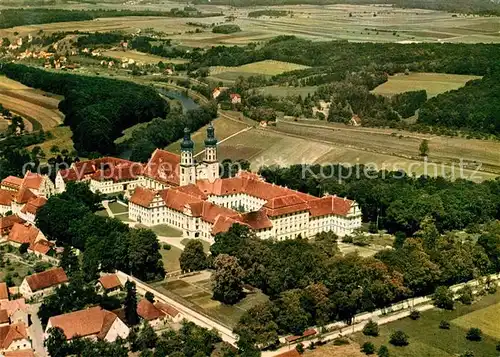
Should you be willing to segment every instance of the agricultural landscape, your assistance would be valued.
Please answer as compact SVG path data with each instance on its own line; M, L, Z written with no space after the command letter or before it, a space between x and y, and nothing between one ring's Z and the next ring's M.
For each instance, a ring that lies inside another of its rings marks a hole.
M500 5L499 1L401 0L395 6L388 1L336 0L132 0L10 0L0 3L0 179L24 176L25 163L57 183L57 170L85 160L118 158L140 163L141 171L158 148L176 154L192 150L194 161L207 163L212 144L224 179L235 175L231 164L253 171L270 184L320 197L334 196L330 208L339 210L352 201L363 220L358 229L344 236L325 231L310 237L260 239L246 222L218 215L210 218L210 237L185 238L189 228L171 225L175 217L149 224L134 209L150 196L150 206L173 181L154 182L137 204L127 179L111 178L124 192L102 194L90 185L63 181L64 189L47 198L33 222L58 249L56 262L68 272L70 283L40 301L40 337L30 338L36 356L124 357L129 356L222 357L373 356L382 357L492 357L500 353L500 157ZM57 330L44 331L49 317L97 305L114 312L132 332L123 342L67 338ZM160 328L138 313L138 300L169 301L189 322L172 318ZM117 293L95 297L97 277L117 271L131 278ZM178 211L194 219L193 209L205 190ZM15 271L16 285L27 272L25 264ZM11 282L11 273L1 271L0 280ZM179 197L188 196L189 187L179 186ZM246 207L227 207L243 217ZM227 221L239 222L212 234ZM94 182L94 176L85 172L85 180ZM102 174L114 169L101 164ZM12 213L4 209L0 221ZM70 302L68 296L83 296Z

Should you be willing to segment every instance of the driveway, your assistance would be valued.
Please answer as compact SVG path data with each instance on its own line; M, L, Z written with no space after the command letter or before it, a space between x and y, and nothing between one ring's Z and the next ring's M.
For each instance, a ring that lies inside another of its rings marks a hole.
M44 331L40 320L38 317L38 311L41 304L37 303L38 304L28 304L29 308L28 311L31 316L31 320L32 324L28 328L28 332L30 337L32 341L32 347L38 357L46 357L48 356L44 348Z

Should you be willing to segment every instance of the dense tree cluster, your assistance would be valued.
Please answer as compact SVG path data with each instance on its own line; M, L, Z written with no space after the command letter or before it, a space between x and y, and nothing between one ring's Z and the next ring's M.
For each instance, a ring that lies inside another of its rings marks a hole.
M436 297L438 306L445 306L447 286L467 281L476 277L497 271L494 259L498 255L500 243L499 224L495 223L485 229L484 237L477 242L463 239L453 234L440 235L432 221L428 221L415 237L406 239L400 247L381 251L373 257L363 258L355 254L342 255L337 253L336 238L331 232L318 235L314 241L299 239L274 242L258 240L246 227L235 225L226 233L217 235L211 248L213 256L220 254L233 256L239 261L243 271L243 281L259 288L270 295L271 301L254 307L244 314L234 331L240 336L239 347L244 350L250 347L263 347L275 344L280 334L301 334L308 326L321 325L334 321L351 321L354 315L362 311L373 311L405 298L430 294L437 288ZM485 249L494 244L498 244L490 259ZM369 326L364 333L377 334L376 326Z
M224 24L222 25L218 25L213 27L212 30L213 33L228 34L239 32L241 31L241 29L238 25L232 24Z
M68 183L66 192L59 195L51 196L46 204L37 213L36 224L50 240L55 240L59 246L72 246L84 251L83 255L82 264L84 278L88 281L95 279L99 271L112 271L118 269L147 281L163 277L165 273L159 251L160 247L157 237L154 232L144 229L132 229L119 220L100 216L93 213L97 208L96 201L101 198L91 192L85 183Z
M76 149L83 155L95 152L102 154L114 153L115 149L114 140L121 135L123 130L138 123L148 121L156 117L164 117L168 111L168 105L152 88L129 82L111 79L50 72L18 64L8 63L0 66L0 72L10 78L19 81L28 86L65 96L64 100L59 104L59 108L65 115L65 124L69 125L73 132L73 139Z
M121 145L124 148L131 149L131 160L141 162L147 161L155 149L167 146L182 137L184 128L189 127L193 132L206 125L217 116L217 107L212 104L206 104L197 109L191 110L184 114L180 111L173 110L167 115L165 119L159 118L155 118L146 126L135 130L129 140Z
M94 33L78 37L76 44L79 47L86 47L97 44L102 45L112 45L120 43L121 40L126 40L128 36L118 32L96 32Z
M92 20L103 17L147 16L176 17L207 17L220 15L220 13L202 13L192 7L188 7L183 10L176 8L169 11L158 11L142 10L138 11L132 10L68 10L58 9L36 8L4 9L0 14L0 28L8 28L16 26L62 22L81 21Z
M249 12L247 16L251 18L256 18L264 16L273 17L283 17L287 16L290 12L283 10L279 10L267 9L265 10L258 10Z
M362 165L356 165L350 168L336 165L322 167L318 165L309 166L295 165L287 168L269 167L261 169L261 173L267 181L321 197L326 192L334 193L356 200L363 212L364 221L378 222L379 228L384 228L392 232L404 232L408 237L420 229L420 223L425 217L429 216L435 219L438 230L442 232L463 228L500 218L500 181L487 181L480 183L459 179L451 181L441 177L432 178L424 176L417 178L411 177L402 172L375 171Z
M164 40L160 40L146 36L136 36L130 41L129 46L135 50L163 57L170 58L174 58L178 57L183 58L189 58L197 55L198 51L197 49L190 51L178 47L173 45L170 39Z

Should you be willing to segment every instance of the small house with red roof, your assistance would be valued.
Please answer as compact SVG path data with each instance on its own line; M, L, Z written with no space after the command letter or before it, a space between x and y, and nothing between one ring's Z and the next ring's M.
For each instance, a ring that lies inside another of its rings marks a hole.
M26 324L22 323L7 325L0 327L0 352L7 352L20 350L31 349L32 345L28 335Z
M159 302L155 302L154 306L166 314L165 315L169 321L176 323L180 323L184 318L183 314L178 310L172 306L166 303L158 301Z
M122 287L122 285L117 275L115 274L108 274L102 276L98 279L97 286L98 290L100 291L108 294L120 291Z
M137 313L141 318L149 323L154 329L158 328L163 327L166 319L166 313L158 308L151 302L144 298L140 300L137 306Z
M62 268L55 268L43 272L27 276L24 279L20 286L19 291L27 300L34 297L41 297L46 296L52 294L53 290L57 287L68 282L68 278L66 274Z
M230 95L230 99L232 104L240 104L241 102L241 95L240 95L236 93L231 93Z

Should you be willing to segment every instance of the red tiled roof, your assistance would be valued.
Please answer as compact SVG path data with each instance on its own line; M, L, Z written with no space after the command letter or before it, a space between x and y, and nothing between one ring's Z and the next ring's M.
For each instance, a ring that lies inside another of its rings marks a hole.
M180 311L179 311L172 306L168 304L161 302L157 302L154 304L156 308L157 308L166 314L174 318L180 314Z
M1 181L1 185L13 188L18 189L21 187L23 180L24 179L14 176L9 176L7 177Z
M9 190L1 189L0 190L0 205L7 206L11 206L12 200L13 200L14 192Z
M27 333L25 323L19 323L0 327L0 348L4 349L8 349L12 342L19 340L25 339L29 338Z
M108 274L110 275L100 276L99 281L105 290L108 290L116 288L121 286L120 280L119 280L117 275L115 274Z
M24 223L25 221L16 215L8 215L10 216L2 217L0 219L0 229L3 230L10 229L17 223Z
M30 349L26 349L28 350L24 350L12 351L4 352L5 357L35 357L34 351Z
M14 224L10 232L8 237L8 241L10 241L21 244L25 243L29 244L35 240L38 235L40 231L33 225L24 223L25 224L18 223L14 223Z
M20 299L13 300L9 300L1 301L0 304L0 309L2 309L6 310L9 316L12 316L15 312L19 311L28 312L28 307L26 303L24 298L18 298Z
M28 250L40 253L46 255L54 246L54 244L44 239L40 239L40 240L31 243L28 249Z
M20 189L14 197L14 199L17 203L22 204L26 203L30 200L37 197L29 188L25 187L21 187Z
M104 338L114 322L118 317L114 314L98 306L82 310L55 316L50 318L49 321L52 327L58 327L62 329L67 339L69 340L77 336L83 337L95 335L99 338Z
M204 200L192 196L181 191L178 191L174 189L167 189L159 192L160 195L164 201L166 206L179 212L183 212L186 206L186 205L190 205L196 203L200 203Z
M297 340L311 336L316 334L317 332L317 331L313 329L309 329L305 331L304 332L302 335L298 336L289 336L284 339L288 342L293 342Z
M129 201L137 205L148 208L154 198L158 193L157 191L152 190L138 186L134 191Z
M68 281L67 275L62 268L56 268L49 270L36 274L31 275L26 277L27 282L33 292L54 286L59 285Z
M6 283L5 282L1 282L0 285L0 300L7 300L9 299L8 288Z
M212 228L211 233L211 234L215 236L216 234L223 233L227 232L231 227L232 225L237 223L248 226L249 228L249 225L241 222L235 218L232 217L218 216Z
M103 170L97 170L89 177L93 180L98 181L110 181L117 182L131 180L135 179L142 174L143 170L143 165L136 163L130 164L124 164Z
M139 168L140 165L131 161L118 158L110 157L104 157L102 158L78 162L73 164L71 168L64 170L59 171L59 173L65 182L70 181L83 180L88 178L97 172L103 170L103 171L110 170L110 168L114 168L129 167L132 165L135 167Z
M137 312L140 317L148 321L151 321L162 317L165 316L165 313L159 309L152 303L146 299L143 299L138 303L137 308Z
M180 184L180 180L179 176L180 170L179 166L180 164L180 156L178 155L164 150L156 149L153 153L144 170L143 175L152 178L159 181L177 186Z
M34 189L38 190L40 187L43 181L43 176L40 175L36 173L32 173L28 171L25 176L23 180L22 186L30 189Z
M258 210L260 211L246 213L241 215L240 221L250 226L252 229L257 230L272 228L272 223L268 216L264 210Z
M0 324L8 323L10 322L9 317L7 310L4 309L0 309Z
M310 213L311 217L317 217L332 214L340 215L344 216L347 215L351 208L355 201L353 201L335 196L327 196L325 197L316 199L309 202L310 209Z
M47 203L47 199L43 197L37 197L29 200L22 209L21 212L24 213L30 213L34 215L36 215L37 211L43 206Z

